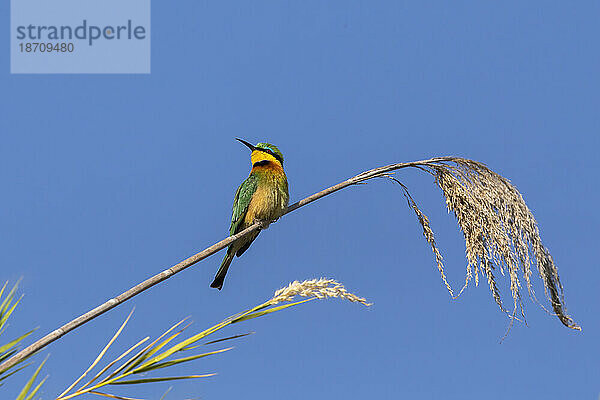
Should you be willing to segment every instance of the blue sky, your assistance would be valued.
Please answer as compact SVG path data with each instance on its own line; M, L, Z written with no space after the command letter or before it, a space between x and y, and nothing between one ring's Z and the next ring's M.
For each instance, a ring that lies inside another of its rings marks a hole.
M597 398L600 392L597 227L600 220L598 178L599 89L598 2L355 2L203 2L182 0L176 4L152 3L152 71L151 75L9 75L8 40L2 41L0 178L4 189L0 202L0 279L14 281L22 277L21 292L26 294L7 333L14 335L38 325L38 337L137 283L226 236L234 191L249 171L249 153L235 138L276 143L285 155L292 202L362 171L380 165L441 155L459 155L484 162L518 186L539 223L543 241L555 257L565 289L568 310L583 327L583 334L569 330L527 298L528 326L517 324L503 343L499 345L508 323L484 285L469 287L459 300L451 300L440 279L430 250L398 188L384 181L345 190L286 216L262 234L243 257L235 260L221 293L208 287L224 253L215 255L88 324L47 348L49 379L42 390L44 400L58 394L84 370L135 304L135 314L119 344L124 347L147 335L155 336L180 318L191 316L196 331L263 300L289 281L324 276L338 279L350 289L375 303L371 309L339 301L313 302L289 311L233 327L228 333L257 332L237 342L235 350L166 374L219 372L217 377L177 384L167 398L387 398L532 399ZM465 278L464 242L431 178L414 170L398 174L432 222L452 286L459 287ZM119 391L126 395L158 399L169 384ZM23 382L15 380L3 388L3 397L15 394ZM1 3L0 11L8 23L8 2Z

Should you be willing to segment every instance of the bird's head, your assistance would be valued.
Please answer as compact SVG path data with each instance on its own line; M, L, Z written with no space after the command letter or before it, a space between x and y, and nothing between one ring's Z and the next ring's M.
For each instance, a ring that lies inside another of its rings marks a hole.
M269 163L273 163L282 167L283 167L283 162L284 160L283 155L279 149L275 145L268 143L260 143L253 145L246 141L238 138L237 140L245 145L252 150L251 157L251 162L254 167L258 162L258 165L265 165Z

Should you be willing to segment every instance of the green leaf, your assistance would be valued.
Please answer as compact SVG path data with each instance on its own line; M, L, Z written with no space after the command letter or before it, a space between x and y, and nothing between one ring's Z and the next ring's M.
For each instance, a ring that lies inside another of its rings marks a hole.
M151 343L149 344L134 355L123 364L114 371L106 378L102 381L108 380L116 376L123 370L128 367L135 362L138 366L138 360L145 355L145 353L157 343L165 336L174 329L186 320L186 319L180 321L171 327Z
M89 393L113 399L122 400L144 400L142 399L132 398L106 393L95 391L90 391Z
M133 373L140 373L149 371L163 368L201 358L220 353L233 349L233 347L228 348L215 351L187 357L169 361L168 362L158 363L151 364L134 370Z
M0 355L0 363L4 361L6 359L10 357L14 354L16 353L16 349L13 349L1 354ZM5 371L0 371L0 376L3 372Z
M0 302L0 310L4 308L5 308L6 303L9 301L8 299L15 289L14 290L14 286L9 293L5 298L1 304ZM4 291L8 284L8 280L4 285L2 289L0 291L0 298L1 298L4 292Z
M34 382L46 361L47 361L48 357L47 356L44 360L36 370L32 376L23 388L20 393L16 399L17 400L22 400L29 399L29 397L27 397L30 393L31 388ZM38 387L37 386L35 390L34 388L34 393L40 388Z
M15 284L8 294L6 296L2 303L0 305L0 316L2 316L6 311L12 302L15 293L17 288L18 284Z
M166 339L144 354L137 360L128 367L124 372L128 372L134 369L139 365L150 357L157 352L167 344L182 333L190 324L188 324L180 330Z
M0 321L0 326L4 326L4 325L14 310L21 300L23 296L21 296L13 305L12 303L12 307L1 316Z
M250 335L256 333L254 332L247 332L249 333L240 334L228 337L215 340L204 343L200 345L190 346L185 347L180 350L184 351L187 351L199 348L204 346L213 344L229 340L231 340L242 337Z
M2 298L2 295L4 291L8 284L8 281L6 281L2 288L1 290L0 288L0 298Z
M204 343L204 345L208 345L230 340L247 336L256 333L254 332L249 332L247 333L234 335L229 337L218 339Z
M118 337L120 335L130 319L135 309L132 310L116 332L105 346L101 351L96 358L92 363L83 373L80 377L76 380L66 389L59 395L59 398L64 396L72 389L82 380L86 377L88 373L94 369L94 368L100 361Z
M46 376L34 389L26 398L25 400L29 400L33 399L33 398L38 391L46 380L47 380L48 376Z
M18 281L6 296L0 305L0 336L6 327L6 322L8 318L14 309L15 305L7 315L6 314L7 310L11 305L16 291L18 286ZM2 298L2 294L4 293L6 286L7 288L8 280L4 285L0 291L0 298Z
M27 364L15 369L9 373L1 377L0 378L0 382L4 380L14 374L20 371L28 366L32 364L33 363L29 363ZM1 383L0 386L2 385Z
M250 314L270 306L269 301L240 314L235 318L230 317L220 323L181 342L161 353L155 356L141 366L145 367L163 360L177 352L190 347L190 345L195 343L201 339L219 330L232 323L240 321ZM264 311L265 314L294 305L313 299L313 298L302 301L279 307L272 311Z
M146 337L128 349L107 365L94 376L90 381L83 385L80 389L84 388L88 386L96 380L115 364L123 358L125 357L136 348L145 342L150 338Z
M5 352L10 349L28 336L36 330L32 330L6 344L2 346L0 346L0 354L4 353Z
M150 365L163 360L164 359L188 346L209 335L216 331L221 329L229 324L231 322L222 322L177 344L143 364L142 367Z
M134 380L120 381L114 382L110 385L117 385L138 384L158 382L178 380L208 377L217 375L213 373L214 374L196 375L184 376L174 377L152 378Z
M292 303L286 304L280 306L274 307L264 311L256 312L246 315L232 321L231 324L236 323L263 316L269 314L273 312L279 311L284 309L310 301L316 299L313 297L307 299Z

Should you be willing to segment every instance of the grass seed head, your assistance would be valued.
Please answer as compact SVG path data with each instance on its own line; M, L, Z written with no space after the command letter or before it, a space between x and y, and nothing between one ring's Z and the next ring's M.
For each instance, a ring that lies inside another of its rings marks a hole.
M345 289L343 285L332 279L321 278L317 279L306 280L301 282L297 281L292 282L287 286L280 289L275 292L274 296L271 300L271 304L276 304L282 302L288 302L293 300L296 296L305 297L312 297L320 299L333 298L341 298L353 302L361 303L366 306L373 305L362 298L349 292Z

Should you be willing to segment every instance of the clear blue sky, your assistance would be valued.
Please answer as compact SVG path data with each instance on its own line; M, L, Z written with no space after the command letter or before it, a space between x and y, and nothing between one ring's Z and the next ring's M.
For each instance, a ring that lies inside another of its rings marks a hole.
M180 318L191 316L197 330L271 296L272 292L291 280L325 276L335 278L376 304L370 309L339 301L317 302L228 330L231 334L256 330L256 334L237 342L235 350L166 374L218 372L216 378L177 384L167 399L200 398L290 399L325 398L596 399L600 392L598 224L599 67L599 2L362 2L202 2L185 0L175 3L154 1L152 12L152 75L9 75L8 40L1 42L0 151L0 260L2 281L23 278L21 291L26 295L7 333L13 335L38 325L37 337L227 235L233 192L249 171L249 153L235 138L276 143L284 153L293 202L372 166L439 155L458 155L482 161L511 180L523 194L539 223L543 239L559 266L569 311L583 327L583 333L571 331L527 298L528 327L517 323L504 343L498 344L509 322L495 305L486 286L470 287L459 300L452 301L439 278L432 254L398 188L384 181L345 190L291 214L261 234L244 257L235 260L222 292L208 288L223 254L219 253L50 345L44 400L61 392L90 362L134 305L137 311L119 345L125 346L148 334L154 336ZM465 265L463 238L430 177L408 170L399 175L430 218L444 256L451 283L457 288L463 282ZM157 400L168 385L119 392ZM12 398L22 381L2 387L2 398ZM8 2L1 2L0 11L8 23Z

